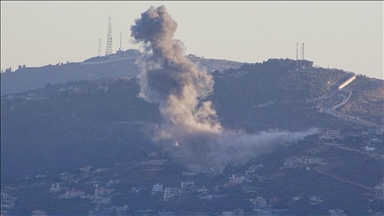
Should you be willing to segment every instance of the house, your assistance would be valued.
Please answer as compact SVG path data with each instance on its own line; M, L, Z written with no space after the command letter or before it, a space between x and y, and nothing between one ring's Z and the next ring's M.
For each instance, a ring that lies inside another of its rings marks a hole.
M111 186L111 185L120 183L120 180L114 180L110 179L106 184L107 187Z
M250 199L251 204L255 207L260 208L265 208L267 204L266 199L262 198L264 197L258 196L256 198L252 199Z
M384 200L384 178L383 181L380 183L376 185L374 189L375 189L374 196L375 199Z
M73 189L71 190L67 190L65 194L65 198L71 198L80 197L85 195L85 191L81 190Z
M52 183L50 190L50 193L56 192L60 192L58 191L62 190L60 183Z
M222 211L221 214L221 216L234 216L233 211Z
M233 176L229 177L229 182L226 183L225 186L231 186L241 184L245 181L245 177L244 176L238 177L234 176L236 175L231 175Z
M134 193L138 193L144 190L146 190L146 188L144 187L132 187L132 192Z
M127 205L125 205L121 207L116 207L116 213L119 214L123 214L128 212L129 210L129 206Z
M2 192L1 193L1 202L5 201L12 198L9 194Z
M181 189L184 190L188 190L193 189L195 184L193 180L189 180L191 181L182 181L181 184Z
M258 189L256 187L248 185L243 185L242 187L242 191L246 193L252 193L257 192Z
M176 188L170 188L168 187L164 189L164 201L167 201L173 198L178 195L178 189Z
M291 157L284 160L284 168L289 168L287 169L295 168L299 165L297 164L303 163L303 162L300 158L296 157Z
M203 196L202 196L198 199L201 200L210 200L214 197L211 195L205 195Z
M95 197L94 199L94 203L98 205L110 205L111 203L111 198L109 197Z
M168 212L162 211L157 213L159 214L157 215L162 216L172 216L176 215L175 212Z
M158 183L155 185L153 185L152 190L152 195L163 192L163 185L161 185Z
M62 173L61 176L61 180L66 181L72 180L72 179L74 176L74 174L66 172L67 173Z
M279 202L281 199L277 197L273 197L269 199L269 201L271 204L275 204Z
M287 158L289 159L284 159L284 168L289 168L287 169L294 168L296 167L296 160L292 158Z
M304 162L304 164L308 165L313 164L317 164L322 165L327 163L321 158L309 157L305 157Z
M234 209L233 214L234 215L244 215L244 211L245 213L244 209Z
M99 187L95 189L95 196L102 196L110 194L114 192L114 189L113 188Z
M374 151L375 149L376 148L366 146L364 147L365 151Z
M379 135L383 134L384 132L384 125L380 125L382 126L378 126L376 129L376 134Z
M310 198L309 196L309 201L312 205L316 205L324 201L319 197L317 196L311 196Z
M376 138L377 137L373 138L370 140L372 143L382 143L383 142L382 139Z
M263 165L261 164L259 165L252 165L248 168L249 169L245 171L245 175L250 175L256 173L256 170L263 167Z
M340 130L335 130L325 129L321 129L319 132L319 139L337 139L341 138L340 134Z
M13 209L14 207L16 198L13 197L6 193L2 192L1 193L1 210L9 209Z
M159 156L157 152L151 152L146 155L150 158L158 158L158 156Z
M200 193L207 193L208 191L208 189L204 186L202 187L197 189L197 192Z
M40 210L36 210L32 212L32 216L47 216L48 214L44 211Z
M345 210L337 209L333 209L329 210L330 215L333 216L345 216L348 214L343 213L344 211Z
M85 167L81 167L80 170L86 173L90 172L90 171L92 167L93 166L83 166Z
M302 197L300 196L296 196L292 199L298 201L299 199L300 201Z

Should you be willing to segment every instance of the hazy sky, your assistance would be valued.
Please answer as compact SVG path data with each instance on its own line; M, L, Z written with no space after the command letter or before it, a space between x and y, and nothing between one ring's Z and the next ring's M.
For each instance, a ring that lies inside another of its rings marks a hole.
M157 6L164 4L171 15L178 24L178 28L175 38L182 40L187 48L187 54L193 54L207 58L225 59L251 63L264 61L270 58L285 58L296 59L296 42L305 43L305 59L313 61L315 65L340 69L383 79L383 1L373 2L19 2L1 1L1 70L10 67L14 69L24 64L28 67L39 66L61 62L79 62L98 55L99 39L102 38L102 53L105 54L108 19L108 15L112 16L113 46L114 53L119 47L121 31L123 36L122 45L123 49L138 48L130 42L130 27L137 18L152 5Z

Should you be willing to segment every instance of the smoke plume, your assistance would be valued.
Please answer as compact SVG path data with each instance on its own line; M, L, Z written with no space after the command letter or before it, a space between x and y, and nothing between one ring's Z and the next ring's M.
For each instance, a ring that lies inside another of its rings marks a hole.
M213 77L205 71L200 69L185 56L184 44L179 40L173 38L177 28L177 24L167 12L164 6L156 7L151 7L139 17L131 27L131 35L136 43L141 44L145 54L137 61L141 71L139 78L140 91L139 96L151 103L159 103L159 110L164 120L153 137L159 143L165 140L173 140L174 144L173 156L180 162L194 171L201 171L213 168L222 169L225 165L243 163L260 153L272 150L278 140L289 135L297 140L314 132L314 130L301 133L275 132L271 133L265 132L255 135L248 135L243 133L227 130L221 126L211 102L204 99L213 92Z

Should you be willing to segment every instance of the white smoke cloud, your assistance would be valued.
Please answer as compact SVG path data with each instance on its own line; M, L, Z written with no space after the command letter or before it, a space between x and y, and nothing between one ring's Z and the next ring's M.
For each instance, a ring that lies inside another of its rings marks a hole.
M204 70L199 70L196 65L185 56L185 49L182 42L173 38L177 28L177 24L167 12L164 6L156 7L151 7L145 12L141 14L141 18L135 20L135 24L131 26L131 35L137 43L141 43L145 55L137 62L141 70L139 77L140 92L139 96L151 103L159 103L160 112L163 117L164 122L156 132L154 139L160 143L163 140L175 140L178 144L177 148L172 155L181 163L193 170L200 171L215 168L222 169L225 165L243 163L260 153L271 150L276 146L274 142L288 135L293 136L297 140L315 132L314 130L299 133L279 132L268 133L264 132L254 135L231 131L223 128L218 120L215 110L210 101L202 101L213 92L213 86L214 82L212 76Z

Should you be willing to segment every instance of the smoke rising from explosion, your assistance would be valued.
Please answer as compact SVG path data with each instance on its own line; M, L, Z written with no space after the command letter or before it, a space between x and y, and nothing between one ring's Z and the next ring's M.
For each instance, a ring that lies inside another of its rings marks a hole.
M138 62L141 72L139 78L140 91L139 96L151 103L159 103L159 108L164 122L158 129L154 137L156 141L167 140L174 140L177 144L177 150L173 151L173 156L184 165L196 171L201 171L213 168L222 169L225 165L243 163L260 153L272 150L276 146L272 144L286 136L293 137L296 141L307 135L314 133L314 129L304 132L297 133L281 132L263 133L252 135L227 130L221 126L219 121L210 101L203 101L213 90L214 81L211 75L205 71L201 70L185 56L184 44L180 41L173 38L177 28L177 24L167 12L164 6L156 7L151 7L145 12L141 14L141 18L135 20L135 24L131 26L131 35L137 43L141 43L145 53Z

